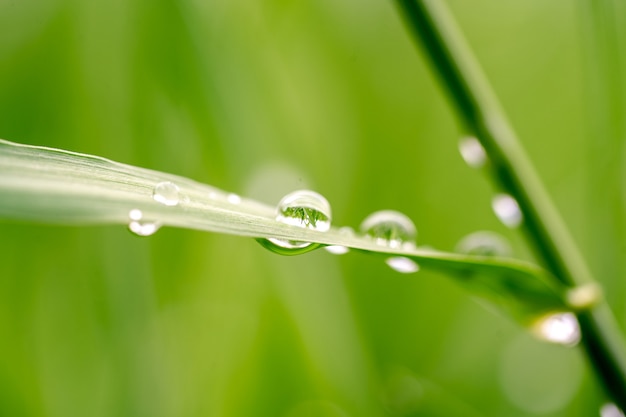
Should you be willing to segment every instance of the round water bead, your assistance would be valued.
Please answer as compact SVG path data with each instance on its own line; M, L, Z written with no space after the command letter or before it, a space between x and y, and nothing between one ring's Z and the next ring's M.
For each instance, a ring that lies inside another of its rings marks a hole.
M154 200L167 206L175 206L179 204L179 187L175 184L169 181L164 181L166 182L161 182L156 185L153 190L153 196L152 194Z
M308 190L298 190L284 196L280 201L277 207L277 211L276 220L283 223L304 228L325 232L330 229L331 221L331 207L327 200L321 194ZM267 240L275 245L289 249L302 249L313 244L310 242L304 242L271 238Z
M517 201L511 196L507 194L496 194L492 200L492 207L494 212L501 222L506 226L512 228L518 227L521 223L523 219L523 215Z
M543 317L536 322L533 327L534 334L540 339L549 342L566 346L575 346L580 341L581 333L578 321L576 317L573 313L565 312L563 313L554 313Z
M144 220L142 211L138 209L132 209L129 213L129 230L135 234L139 236L149 236L153 234L160 228L160 224L157 222Z
M398 272L406 274L414 273L419 271L419 266L416 262L409 258L405 257L398 256L396 257L390 257L385 260L386 264L393 269Z
M483 166L487 160L487 155L485 150L482 145L477 138L471 136L462 138L459 143L459 151L461 155L464 160L468 165L473 168L479 168Z
M410 245L414 243L417 232L414 224L407 216L399 212L391 210L381 210L373 213L363 220L360 226L361 232L370 237L375 239L376 243L383 246L388 246L392 248L399 248L406 244Z
M456 252L473 255L484 256L505 257L511 255L512 250L507 240L499 234L488 231L477 231L466 236L460 240L456 247Z

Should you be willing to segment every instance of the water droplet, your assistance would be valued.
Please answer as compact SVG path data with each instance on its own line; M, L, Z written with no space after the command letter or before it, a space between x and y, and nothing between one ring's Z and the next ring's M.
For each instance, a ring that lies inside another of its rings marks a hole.
M331 220L331 207L327 200L321 195L315 192L308 190L299 190L291 193L282 198L277 207L277 213L276 220L283 223L313 230L324 232L330 230ZM313 243L270 238L270 242L283 248L292 249L301 249L311 245Z
M129 230L137 235L142 236L149 236L153 234L160 228L160 224L157 222L151 222L143 220L143 214L141 210L137 209L132 209L129 213Z
M462 238L456 246L456 251L460 253L481 256L499 256L501 257L510 256L512 252L511 248L507 240L497 233L486 231L477 231Z
M419 271L419 266L416 262L409 258L405 257L390 257L385 260L386 264L396 271L402 273L407 274L414 273Z
M328 252L332 254L338 255L342 255L347 253L349 252L349 248L345 246L337 245L332 245L328 246L325 246L324 249Z
M594 307L602 298L602 289L597 283L589 283L575 287L567 291L566 296L568 305L575 309L582 310Z
M614 404L612 403L606 403L601 407L600 412L600 416L603 417L625 417L624 413Z
M501 222L506 226L512 228L519 226L523 220L523 216L517 201L511 196L507 194L497 194L492 201L492 207L494 212Z
M209 191L208 198L211 199L217 199L217 193L212 191L210 193Z
M487 160L486 152L481 143L474 137L466 137L461 139L459 143L459 151L461 155L464 160L470 167L475 168L479 168L483 166Z
M578 321L576 317L573 313L553 313L538 320L533 326L533 331L538 338L549 342L566 346L574 346L580 341L581 335Z
M241 197L238 195L233 193L229 193L227 197L227 201L232 204L234 204L236 205L241 203Z
M179 187L175 184L168 181L158 183L154 188L153 193L153 198L154 200L167 206L175 206L179 204Z
M399 248L404 244L408 242L414 243L417 234L416 229L411 219L399 212L391 210L382 210L370 214L361 224L360 229L365 235L375 239L376 243L383 246L388 246L392 248Z

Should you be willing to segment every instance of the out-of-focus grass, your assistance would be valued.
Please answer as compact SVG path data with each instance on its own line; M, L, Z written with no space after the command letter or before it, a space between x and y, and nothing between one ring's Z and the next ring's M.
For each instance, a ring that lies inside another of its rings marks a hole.
M552 347L537 345L509 322L481 307L444 276L422 272L412 277L396 274L375 258L353 253L337 258L322 252L294 258L277 257L247 239L168 229L142 240L117 227L69 228L3 223L0 231L0 416L291 416L476 415L517 415L584 416L596 413L601 400L588 378L566 390L581 362L577 351L564 351L555 363ZM185 176L275 203L281 194L306 185L324 194L332 204L336 224L356 226L371 210L398 208L414 219L420 232L418 242L449 250L466 232L491 228L508 236L520 257L529 257L519 238L499 225L489 210L490 190L486 181L463 165L455 146L460 133L437 85L412 45L391 2L321 1L130 1L0 0L0 137L14 141L69 149ZM582 72L578 17L571 1L466 2L452 0L451 5L554 199L579 241L585 236L585 209L606 202L584 202L584 128ZM534 390L550 364L561 377ZM512 367L516 361L538 366Z

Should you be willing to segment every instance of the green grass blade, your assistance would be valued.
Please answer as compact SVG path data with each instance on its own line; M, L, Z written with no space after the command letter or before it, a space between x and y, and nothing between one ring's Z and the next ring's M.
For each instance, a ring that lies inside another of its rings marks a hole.
M516 320L526 325L548 312L569 310L565 301L565 287L553 281L543 269L522 261L465 255L409 247L393 248L379 245L372 239L363 236L347 235L334 228L324 233L275 221L275 208L249 199L236 197L224 191L184 178L118 163L102 158L55 149L15 144L7 141L0 141L0 218L62 224L128 224L130 210L140 209L146 218L164 225L244 236L260 239L273 238L315 243L305 249L309 250L325 245L339 245L385 257L405 257L417 262L420 267L441 271L453 277L472 293L489 300ZM153 186L164 181L174 182L179 188L180 202L174 206L163 205L153 199Z
M554 279L571 286L594 282L591 274L580 253L507 120L487 80L444 2L437 0L396 0L409 28L435 67L445 86L461 120L467 129L479 139L486 151L490 161L490 173L496 184L514 197L518 203L524 218L522 227L531 245ZM583 338L583 344L595 370L614 401L622 408L626 408L626 345L615 319L605 303L600 303L594 310L579 315Z

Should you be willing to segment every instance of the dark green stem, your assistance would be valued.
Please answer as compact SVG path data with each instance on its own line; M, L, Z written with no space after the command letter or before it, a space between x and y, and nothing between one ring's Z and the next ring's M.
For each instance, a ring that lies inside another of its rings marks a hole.
M423 47L442 80L465 127L480 140L489 156L493 178L500 187L516 199L524 215L523 230L539 258L558 280L567 285L574 286L592 282L591 275L563 222L510 126L477 62L442 0L396 0L412 33ZM606 305L602 303L592 311L580 314L579 319L583 337L582 342L592 365L611 397L622 409L626 409L626 347L614 318Z

